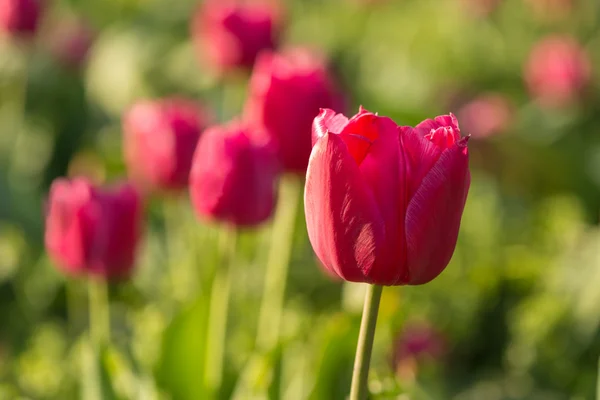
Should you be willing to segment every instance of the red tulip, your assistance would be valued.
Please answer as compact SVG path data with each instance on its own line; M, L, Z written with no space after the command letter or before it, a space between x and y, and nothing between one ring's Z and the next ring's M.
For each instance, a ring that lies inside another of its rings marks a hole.
M530 55L524 71L526 83L532 96L546 106L561 106L577 99L583 89L588 85L591 75L590 60L585 50L575 41L568 37L553 36L543 40L536 45Z
M338 108L342 100L336 91L323 61L304 49L296 49L282 54L267 53L259 58L251 79L249 96L245 111L246 119L266 132L278 145L281 163L286 170L304 174L307 167L311 149L311 127L313 119L318 115L320 108Z
M40 5L38 0L0 0L0 31L3 31L11 35L25 35L34 33L37 29L40 12Z
M273 4L265 1L257 2L243 2L239 0L207 0L198 10L192 22L192 36L200 58L205 58L217 71L228 72L237 68L252 68L257 56L262 50L275 48L279 36L278 27L278 11Z
M305 191L305 211L310 241L322 264L344 280L384 285L415 285L429 282L442 272L451 259L456 243L461 218L470 182L468 163L467 138L461 138L457 121L452 114L425 121L414 127L399 127L388 117L380 117L361 108L360 112L349 120L344 116L331 110L322 110L313 125L313 136L316 142L312 151L307 173Z
M275 184L278 171L278 164L276 154L272 143L258 137L245 125L239 122L233 122L226 125L209 128L204 134L195 152L190 179L190 194L193 205L200 216L233 224L239 226L251 226L259 224L269 218L272 214L275 202Z
M189 100L178 98L170 98L161 100L139 102L131 107L124 117L124 146L125 158L130 175L138 183L147 188L154 190L178 190L183 189L187 186L192 159L197 143L205 124L205 118L197 105Z
M51 186L46 220L45 241L46 247L50 255L64 272L75 275L88 274L111 278L128 276L132 269L141 229L142 209L139 194L128 184L111 189L96 187L82 177L73 180L57 179Z

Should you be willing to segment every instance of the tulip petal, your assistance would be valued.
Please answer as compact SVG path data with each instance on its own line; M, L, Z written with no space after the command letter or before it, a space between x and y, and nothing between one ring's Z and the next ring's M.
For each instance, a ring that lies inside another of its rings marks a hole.
M72 183L64 179L58 179L51 185L46 221L45 244L52 258L68 272L77 273L84 267L86 259L86 244L81 232L79 217L81 210L89 201L92 196L92 189L89 183L81 179L76 179Z
M462 140L451 148L444 151L437 162L423 179L418 189L408 204L406 216L406 232L409 273L408 284L415 285L427 283L440 274L450 261L456 244L460 222L470 183L470 176L468 168L468 151L466 147L466 140Z
M325 267L345 280L359 282L370 282L369 275L381 248L385 241L385 231L384 224L370 189L360 174L358 167L340 137L335 134L327 133L315 144L310 157L305 189L305 208L309 238L317 255Z
M318 140L328 132L337 133L341 132L344 126L348 124L348 118L341 113L337 114L334 110L328 109L321 109L319 115L314 119L312 127L312 145L314 146Z
M341 135L355 159L362 158L359 168L363 178L372 192L385 227L386 243L385 251L381 251L378 261L368 277L377 284L394 285L406 275L406 252L404 234L404 221L403 214L407 204L404 153L400 146L397 126L393 120L368 113L363 113L351 120ZM360 132L364 138L360 144L363 148L358 148L356 139L349 143L350 132Z
M441 127L450 127L454 129L458 134L460 131L457 118L451 113L448 115L444 115L438 116L433 119L427 119L415 126L414 130L422 136L424 136L437 129Z
M400 135L405 153L407 174L407 199L411 199L420 186L423 179L436 163L439 159L444 149L438 146L434 143L424 138L416 129L407 126L400 128Z

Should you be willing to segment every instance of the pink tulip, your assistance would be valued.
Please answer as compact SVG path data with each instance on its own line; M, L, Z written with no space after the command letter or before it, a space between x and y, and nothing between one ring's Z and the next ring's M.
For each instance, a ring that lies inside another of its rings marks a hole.
M259 58L251 79L249 96L245 110L246 119L263 130L274 140L278 147L280 160L285 170L305 174L311 149L311 128L313 119L318 115L320 108L338 108L342 100L336 91L323 61L305 49L295 49L284 53L278 54L272 53L264 54Z
M458 112L458 116L462 122L460 123L474 138L483 138L503 132L509 124L512 117L512 112L510 104L506 98L497 94L487 94L476 98L463 106Z
M275 151L272 144L259 137L243 123L233 122L226 125L209 128L204 134L195 153L190 178L190 193L192 202L199 216L212 220L216 220L239 226L254 226L268 219L273 213L275 202L275 186L278 170L278 164Z
M415 285L429 282L441 273L451 259L456 243L461 218L470 182L468 163L467 138L461 138L457 120L452 114L424 121L415 127L399 127L389 118L381 117L362 109L351 120L331 110L322 110L314 122L313 133L315 144L310 157L305 186L305 211L309 237L314 250L325 268L346 280L383 285Z
M223 73L240 68L251 68L260 52L266 49L274 49L278 40L279 13L273 3L264 1L244 2L240 0L207 0L197 11L192 23L192 35L199 57L208 61L216 71Z
M37 30L40 13L40 4L38 0L0 0L0 30L10 35L16 35L16 36L33 34Z
M142 217L142 208L139 195L131 186L126 184L112 189L105 189L95 186L83 178L70 180L56 179L51 186L46 219L45 242L47 250L50 255L64 272L74 275L90 274L107 278L125 277L131 273L134 263L137 245L140 237Z
M131 177L141 186L151 190L181 190L187 187L192 159L198 140L205 126L206 119L198 105L190 100L179 98L169 98L155 101L146 100L135 104L125 114L123 123L125 160Z
M532 96L545 106L561 106L576 100L584 89L589 83L591 76L591 69L589 57L585 50L575 41L570 37L550 36L535 45L525 66L524 74L527 85Z

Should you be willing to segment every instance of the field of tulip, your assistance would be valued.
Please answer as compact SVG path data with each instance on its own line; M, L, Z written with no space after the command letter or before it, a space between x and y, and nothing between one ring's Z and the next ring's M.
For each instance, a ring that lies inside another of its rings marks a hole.
M600 398L600 2L591 0L0 0L0 400L191 400L201 399L263 400L589 400Z

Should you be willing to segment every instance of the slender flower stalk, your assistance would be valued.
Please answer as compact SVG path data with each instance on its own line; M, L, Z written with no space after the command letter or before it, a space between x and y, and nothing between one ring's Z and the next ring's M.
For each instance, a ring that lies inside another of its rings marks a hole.
M173 293L172 299L176 301L181 301L184 296L180 295L180 288L187 277L186 271L183 270L183 265L178 265L182 261L177 258L177 241L181 239L177 232L181 229L180 222L182 216L180 211L182 206L179 197L168 197L161 200L162 210L161 208L164 231L164 238L167 270L166 274L171 290Z
M206 352L205 379L206 384L210 391L216 396L222 382L229 306L231 286L233 275L233 268L235 257L237 237L238 233L232 226L224 226L221 232L219 242L221 264L217 267L213 281L210 302L208 331L208 344Z
M368 376L376 325L380 300L383 287L378 285L372 285L368 284L366 293L362 318L354 365L350 396L350 400L363 400L367 398L368 392Z
M598 373L596 389L596 399L599 400L600 398L600 360L599 358L598 367Z
M16 76L13 80L14 84L11 96L15 108L13 112L14 118L13 122L14 124L13 128L14 132L10 149L13 150L8 154L9 160L9 168L8 172L10 176L16 164L17 157L20 155L19 149L26 129L26 123L27 91L29 84L29 63L30 57L28 44L24 44L24 48L18 48L18 53L19 69Z
M99 278L95 279L91 278L88 282L89 308L89 332L90 338L98 354L102 345L106 344L110 339L110 312L108 294L108 290L106 280Z
M260 309L256 347L260 350L272 350L279 338L280 323L282 315L289 266L292 250L295 223L299 205L299 201L303 183L295 176L286 176L280 183L278 205L272 229L272 238L266 268L266 276L262 303Z
M85 324L85 303L81 305L81 301L82 296L85 296L84 291L80 291L79 287L80 281L75 279L68 279L65 283L66 306L69 329L69 331L72 337L76 337L78 332Z

